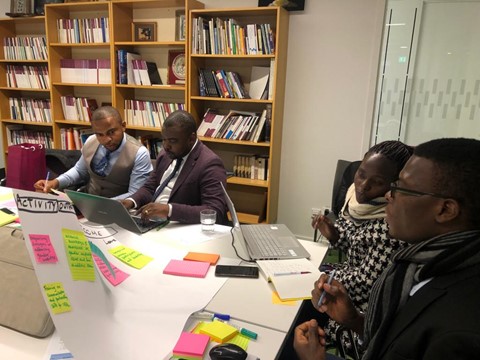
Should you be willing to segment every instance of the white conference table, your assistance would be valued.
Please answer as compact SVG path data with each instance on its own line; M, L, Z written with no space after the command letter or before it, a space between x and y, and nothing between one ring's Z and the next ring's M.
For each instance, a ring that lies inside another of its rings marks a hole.
M261 275L258 279L240 279L234 278L228 279L206 307L205 311L227 314L231 316L233 323L258 333L258 339L249 343L248 352L254 354L262 359L274 359L301 305L301 300L295 305L272 304L272 288ZM230 227L216 225L215 232L207 237L201 230L199 225L182 225L173 223L158 231L153 230L143 235L141 239L190 251L198 251L219 253L222 257L237 258L231 244ZM0 359L31 360L45 360L45 354L50 338L42 339L37 339L0 326ZM322 261L328 248L326 244L316 243L300 240L310 253L312 262L319 265ZM236 238L235 243L240 255L245 258L246 252ZM202 237L206 241L199 243L189 242L188 238Z

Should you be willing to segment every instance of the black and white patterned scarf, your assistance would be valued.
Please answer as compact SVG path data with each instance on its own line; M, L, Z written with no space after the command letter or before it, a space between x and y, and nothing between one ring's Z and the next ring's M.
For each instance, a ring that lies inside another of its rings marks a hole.
M395 315L406 302L413 286L424 280L480 264L480 231L472 231L456 232L438 236L423 242L412 245L398 252L393 256L392 263L382 274L373 287L370 295L365 322L364 341L368 347L362 359L367 360L376 359L380 348L387 332Z

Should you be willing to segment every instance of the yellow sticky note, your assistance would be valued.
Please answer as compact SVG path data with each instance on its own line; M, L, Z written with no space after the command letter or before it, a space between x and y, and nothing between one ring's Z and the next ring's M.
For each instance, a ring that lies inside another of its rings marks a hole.
M73 281L74 280L80 280L95 281L95 277L94 264L91 253L91 250L87 240L83 232L62 228L62 235L64 240L67 257Z
M241 334L238 334L228 341L228 343L231 343L239 346L246 351L247 351L250 340L249 338Z
M110 253L121 261L128 265L138 269L142 268L151 261L154 259L141 253L133 249L127 247L123 245L121 245L109 250Z
M200 333L208 335L212 340L220 343L224 343L228 341L234 337L238 332L236 328L229 325L225 323L218 321L213 321L204 325L200 331Z
M296 305L297 301L298 300L288 300L282 301L279 297L277 292L275 291L273 292L272 293L272 303L274 304L278 304L292 306Z
M43 285L44 290L48 299L49 304L54 314L58 314L71 311L71 306L68 298L63 287L62 283L58 282L48 283Z

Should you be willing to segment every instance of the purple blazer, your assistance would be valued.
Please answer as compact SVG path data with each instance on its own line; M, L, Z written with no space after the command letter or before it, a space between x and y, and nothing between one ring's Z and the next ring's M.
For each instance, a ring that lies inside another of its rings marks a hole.
M170 195L169 202L172 206L172 212L170 220L185 223L200 223L200 211L206 209L212 209L217 211L217 223L222 224L227 224L227 208L225 198L220 183L221 181L226 187L226 172L222 160L212 151L199 140L197 144L191 152L180 173L177 179ZM136 193L131 196L137 204L138 208L152 201L152 197L161 180L164 173L172 161L163 150L157 158L155 168L144 185Z

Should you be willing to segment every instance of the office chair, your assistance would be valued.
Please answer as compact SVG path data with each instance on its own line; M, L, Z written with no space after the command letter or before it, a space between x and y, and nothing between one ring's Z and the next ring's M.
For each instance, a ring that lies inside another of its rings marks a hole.
M327 214L329 219L333 222L337 219L338 215L343 207L348 189L353 182L355 174L362 161L352 161L354 162L339 159L337 163L332 191L331 211ZM314 240L316 243L319 239L317 228L314 231ZM342 255L339 251L338 261L342 262Z

